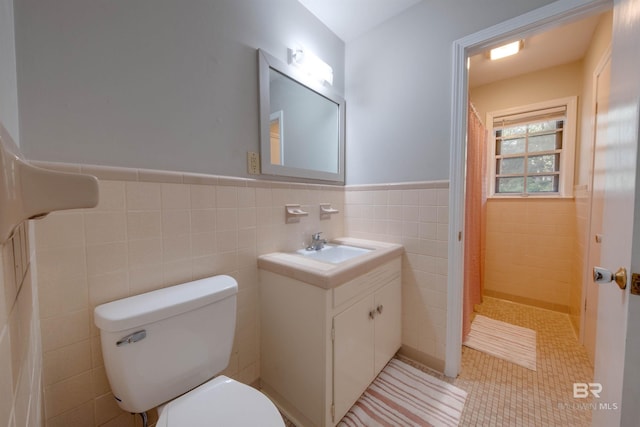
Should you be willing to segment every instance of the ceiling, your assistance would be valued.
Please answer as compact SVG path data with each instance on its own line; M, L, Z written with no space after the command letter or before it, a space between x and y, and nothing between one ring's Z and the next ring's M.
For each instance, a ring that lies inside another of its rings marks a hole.
M518 55L491 62L483 53L470 58L469 88L472 88L511 77L579 60L585 55L600 16L592 16L577 22L571 23L525 39L524 48ZM297 0L345 42L351 41L398 14L423 0Z
M297 0L345 42L349 42L387 20L423 0Z
M569 63L583 58L589 46L600 16L596 15L574 22L565 25L524 39L524 48L517 54L513 56L494 61L490 60L484 52L470 58L469 87L472 88L519 75L544 69L563 64Z

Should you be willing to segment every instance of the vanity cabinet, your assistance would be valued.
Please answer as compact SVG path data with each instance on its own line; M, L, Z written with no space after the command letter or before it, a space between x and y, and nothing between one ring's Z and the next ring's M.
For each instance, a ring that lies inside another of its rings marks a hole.
M333 343L334 364L333 368L334 380L334 402L336 415L343 416L393 356L400 346L401 312L401 291L399 279L395 279L373 294L359 301L333 317L334 338Z
M263 389L296 424L302 426L335 426L401 346L401 269L400 256L334 288L327 289L265 270L260 270L261 316L261 380Z

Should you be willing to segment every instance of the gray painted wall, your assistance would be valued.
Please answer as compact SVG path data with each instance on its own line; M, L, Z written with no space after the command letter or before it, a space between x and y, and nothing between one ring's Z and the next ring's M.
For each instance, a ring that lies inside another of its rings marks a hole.
M370 32L346 45L347 100L346 177L347 184L364 184L449 179L449 149L452 77L452 45L455 40L552 2L548 0L425 0Z
M335 68L335 90L347 98L347 184L356 184L448 179L451 82L451 47L454 40L551 2L547 0L426 0L352 42L345 48L344 43L295 0L202 0L185 3L178 0L143 0L131 1L61 0L54 2L22 0L15 5L21 143L26 156L33 159L187 171L246 177L246 152L259 149L257 68L256 47L286 61L286 47L300 43L311 49Z
M184 2L180 0L59 0L52 2L20 0L15 6L22 148L29 159L186 171L246 177L246 151L259 151L257 48L262 48L282 61L286 61L286 47L298 44L306 46L334 67L334 89L344 95L344 43L295 0L201 0Z
M11 135L17 144L19 144L19 131L18 108L15 49L13 0L0 0L0 121Z

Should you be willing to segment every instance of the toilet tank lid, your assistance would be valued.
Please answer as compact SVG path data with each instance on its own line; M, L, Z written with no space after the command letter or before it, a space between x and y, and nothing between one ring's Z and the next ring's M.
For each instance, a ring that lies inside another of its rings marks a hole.
M94 320L97 327L103 331L112 332L122 331L148 324L208 305L238 293L237 283L234 278L224 275L219 275L177 285L122 299L97 306L94 312Z

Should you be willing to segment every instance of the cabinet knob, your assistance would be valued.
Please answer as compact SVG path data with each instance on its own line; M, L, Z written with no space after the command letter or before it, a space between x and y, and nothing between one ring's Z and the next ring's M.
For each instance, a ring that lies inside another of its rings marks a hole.
M381 304L377 306L376 310L378 314L382 314L383 310L383 305Z
M373 320L374 319L376 314L376 310L370 310L369 313L369 318Z

